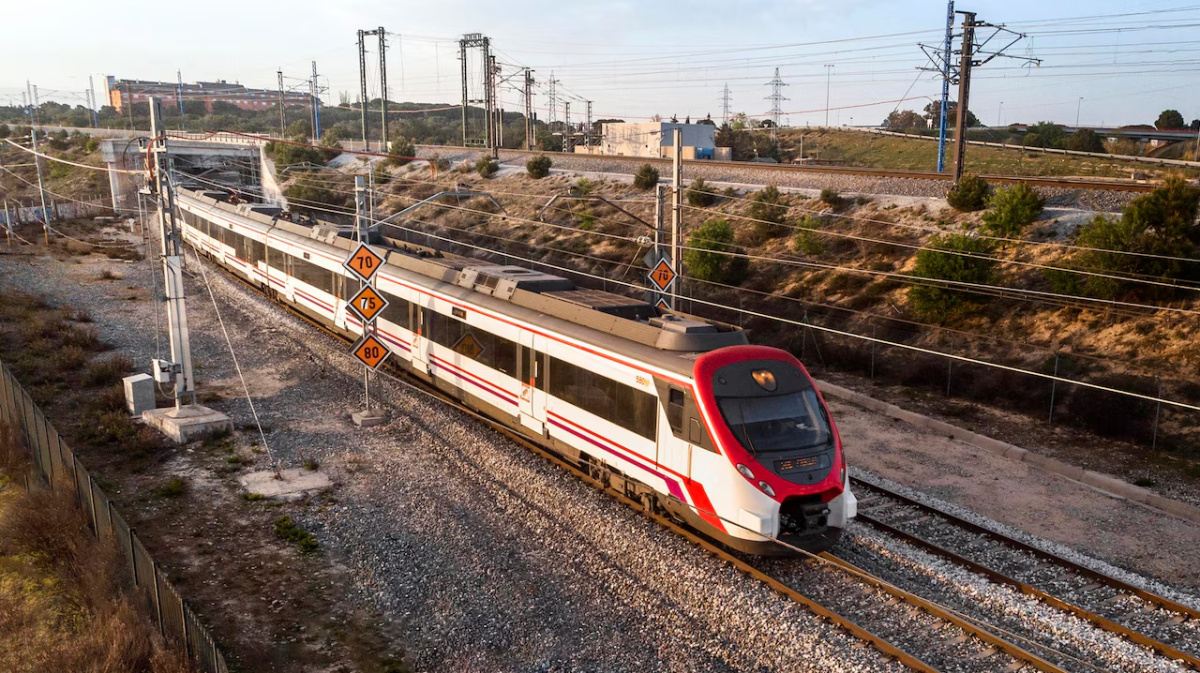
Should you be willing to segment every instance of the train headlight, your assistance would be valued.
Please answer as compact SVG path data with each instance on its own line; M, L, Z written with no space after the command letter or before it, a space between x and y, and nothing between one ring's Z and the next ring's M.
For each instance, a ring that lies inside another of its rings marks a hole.
M742 464L736 464L736 470L746 478L752 481L755 480L754 473L746 466Z
M762 491L766 494L771 497L775 497L775 492L773 488L767 482L763 481L759 481L758 485Z

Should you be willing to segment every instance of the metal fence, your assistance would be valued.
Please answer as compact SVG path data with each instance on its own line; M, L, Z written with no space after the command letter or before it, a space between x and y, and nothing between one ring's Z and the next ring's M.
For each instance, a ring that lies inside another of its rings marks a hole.
M4 364L0 361L0 422L5 422L23 438L33 457L35 477L53 490L73 494L80 508L85 512L90 528L100 542L112 541L121 552L129 569L136 599L148 610L161 634L174 644L183 646L189 656L203 673L229 673L223 654L208 630L158 566L134 531L31 398Z

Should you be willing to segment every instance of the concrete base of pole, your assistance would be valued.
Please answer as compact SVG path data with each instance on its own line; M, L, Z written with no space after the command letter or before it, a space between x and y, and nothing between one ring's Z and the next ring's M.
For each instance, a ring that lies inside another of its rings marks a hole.
M299 468L293 468L276 472L271 470L255 472L238 477L238 481L247 493L260 495L267 499L283 501L295 501L318 493L333 486L330 478L326 473Z
M387 420L386 414L380 409L374 408L361 411L353 412L351 416L352 420L356 426L366 428L373 427L385 424Z
M143 422L161 431L178 444L184 444L218 434L232 432L233 428L231 420L223 413L198 405L189 405L178 409L174 408L147 410L142 413Z

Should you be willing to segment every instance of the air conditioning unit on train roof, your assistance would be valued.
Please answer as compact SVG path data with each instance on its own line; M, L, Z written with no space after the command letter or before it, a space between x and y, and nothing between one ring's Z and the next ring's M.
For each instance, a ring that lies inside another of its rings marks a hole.
M709 323L682 317L671 314L666 314L649 321L652 326L657 327L665 331L685 334L718 333L717 327Z
M310 237L314 239L328 244L332 244L337 240L339 233L337 227L326 225L314 225L310 230Z

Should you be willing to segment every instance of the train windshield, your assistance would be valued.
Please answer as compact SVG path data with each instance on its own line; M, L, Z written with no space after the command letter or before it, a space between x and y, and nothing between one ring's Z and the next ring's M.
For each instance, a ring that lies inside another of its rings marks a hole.
M813 387L782 395L754 397L724 397L717 401L726 422L742 445L753 454L776 453L808 449L827 445L833 440L826 414Z

